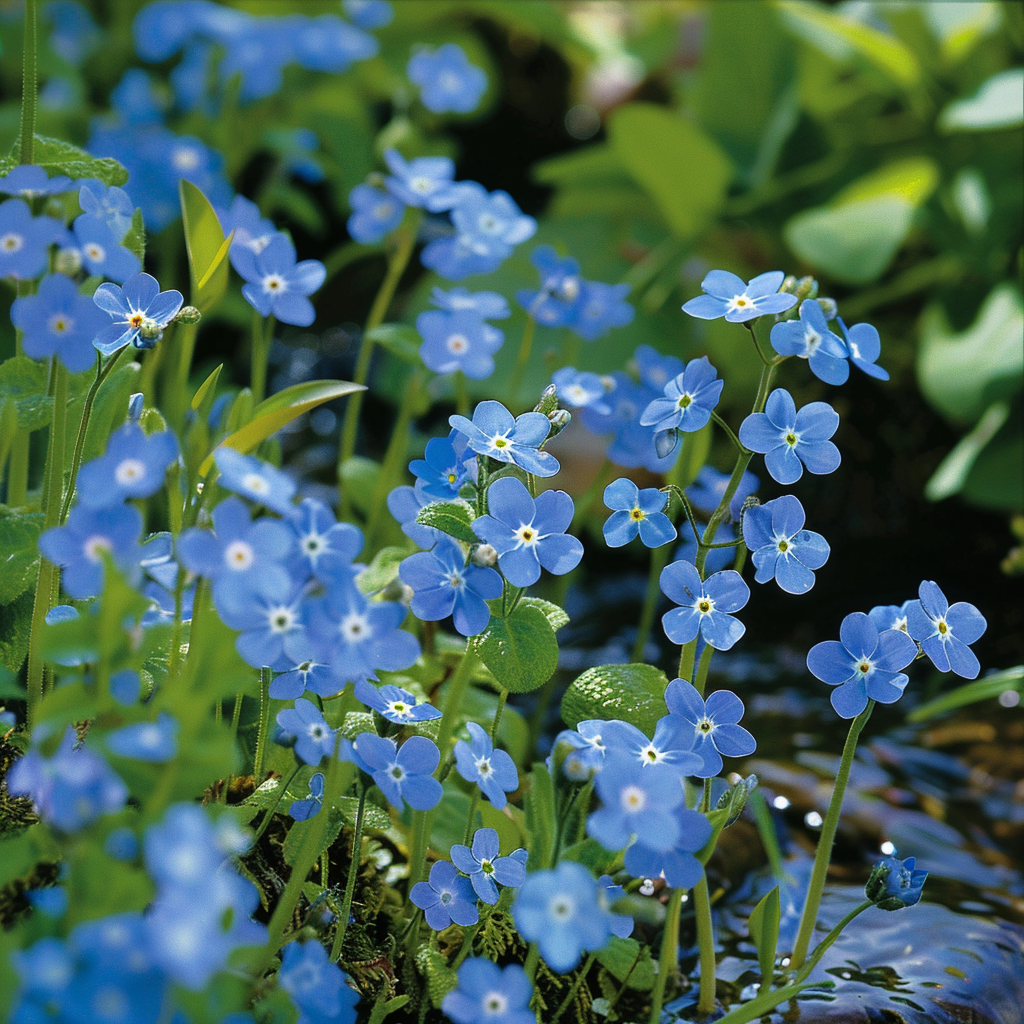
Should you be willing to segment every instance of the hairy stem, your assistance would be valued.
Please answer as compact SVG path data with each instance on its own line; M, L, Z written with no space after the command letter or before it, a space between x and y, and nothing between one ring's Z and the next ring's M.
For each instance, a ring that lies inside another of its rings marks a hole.
M366 788L360 785L358 803L355 822L350 863L337 927L332 945L330 960L336 963L341 954L351 911L356 880L359 870L366 796Z
M659 956L658 969L652 994L652 1004L648 1024L660 1024L668 977L675 969L678 959L678 948L682 898L685 890L678 888L673 890L669 898Z

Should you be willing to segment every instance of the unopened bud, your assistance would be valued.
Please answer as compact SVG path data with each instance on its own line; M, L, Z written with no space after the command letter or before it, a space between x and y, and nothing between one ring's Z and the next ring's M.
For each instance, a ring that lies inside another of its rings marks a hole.
M551 425L549 433L549 439L557 435L568 426L571 420L571 413L567 410L559 409L547 415Z
M138 422L144 407L144 393L136 393L130 396L128 404L128 419L132 422Z
M157 408L152 407L144 410L139 420L140 425L143 429L147 436L157 433L161 433L167 429L167 424L163 416Z
M198 324L201 319L201 313L195 306L183 306L173 319L172 322L180 323L188 325Z
M748 495L744 501L741 510L741 514L752 508L759 506L760 502L759 498L755 495Z
M474 548L471 555L471 559L475 565L488 568L496 566L497 560L497 551L491 544L481 544Z
M547 416L556 409L558 405L558 397L557 390L554 384L549 384L542 392L540 400L533 410Z
M69 276L73 276L78 273L82 266L82 255L79 249L71 246L59 249L55 257L54 266L55 272Z
M826 321L832 320L836 318L838 311L837 303L834 299L826 297L817 300L821 308Z
M780 292L787 293L795 293L797 288L798 282L797 278L793 275L789 275L785 277L783 282L779 289Z
M381 596L383 600L398 602L408 607L414 595L412 588L397 578L387 585L381 592Z
M654 442L657 456L660 458L666 458L674 452L678 441L678 431L674 428L655 433Z
M156 343L162 338L163 330L160 325L156 320L149 318L145 318L139 328L139 333L134 343L136 348L149 349L155 347Z
M817 297L818 293L818 283L812 276L807 276L800 279L797 283L795 293L799 300L812 299Z

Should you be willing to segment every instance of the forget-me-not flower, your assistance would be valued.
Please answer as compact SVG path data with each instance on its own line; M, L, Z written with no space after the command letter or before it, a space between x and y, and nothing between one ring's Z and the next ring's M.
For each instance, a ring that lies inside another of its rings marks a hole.
M81 252L82 260L90 274L107 278L121 285L141 270L141 264L138 256L120 244L113 230L102 219L84 213L74 221L73 232L76 246Z
M286 521L296 535L297 551L304 571L323 582L355 572L354 560L363 548L363 537L361 531L350 523L337 523L327 504L312 498L304 498L297 506L288 506Z
M106 738L106 747L112 752L120 756L153 763L162 763L170 760L176 755L178 748L177 738L180 727L178 720L166 712L161 712L155 722L139 722L125 726L109 734Z
M766 583L774 578L782 590L794 594L804 594L813 587L815 579L813 570L821 568L829 558L830 548L826 540L818 533L804 529L805 515L803 507L797 498L791 495L785 495L761 505L750 508L743 514L742 527L744 540L752 555L752 560L757 570L755 578L758 583Z
M306 654L309 648L309 640L305 631L303 606L304 588L299 584L282 585L276 591L267 581L263 583L259 591L233 593L228 601L215 602L219 614L226 625L241 632L236 639L236 649L244 661L255 669L268 666L276 670L288 669Z
M703 765L692 773L701 779L719 776L723 767L722 755L733 757L747 756L756 750L756 741L749 732L738 724L744 713L744 703L730 690L716 690L705 700L691 683L677 677L669 683L665 693L665 701L671 716L681 717L692 729L692 751L702 759Z
M640 418L640 426L652 426L657 434L676 429L686 432L694 432L705 426L720 398L725 382L717 378L717 371L705 356L690 361L683 372L667 383L664 388L664 397L653 400L646 408Z
M304 698L297 698L294 703L294 707L284 709L277 714L276 719L277 723L288 737L294 737L294 749L300 759L311 766L317 766L325 756L330 757L335 751L335 733L327 723L320 711L314 703Z
M724 317L728 322L742 323L763 315L783 312L791 308L798 300L792 293L780 293L779 289L786 275L781 271L768 272L757 276L747 283L733 273L720 270L714 270L706 275L701 285L704 294L689 300L682 307L683 311L695 317L709 320Z
M441 310L427 310L417 317L416 328L423 340L419 352L424 365L435 373L443 374L461 371L470 379L483 380L494 372L494 355L503 345L504 334L501 330L487 323L477 314L468 311L448 312Z
M450 312L471 312L476 314L482 319L507 319L511 314L507 300L501 294L494 292L471 292L461 287L456 287L446 291L436 286L432 291L430 301L440 309Z
M283 323L308 327L315 319L315 310L308 297L322 285L326 276L325 264L313 259L297 262L294 245L286 235L279 233L259 253L243 248L238 250L232 262L236 269L245 280L242 290L244 298L264 317L273 316Z
M527 412L515 418L501 403L493 400L486 400L476 405L472 420L460 415L449 416L449 424L468 439L469 447L476 453L488 456L502 462L511 463L536 476L547 477L555 475L560 467L556 458L549 453L540 450L540 446L546 441L551 425L547 417L537 412Z
M307 798L294 801L290 804L288 813L295 821L304 821L316 816L322 807L324 792L325 778L322 772L316 772L310 777L308 785L309 794Z
M673 888L688 889L698 884L703 876L703 866L695 856L710 840L712 833L711 824L705 816L681 803L675 809L675 816L678 828L678 838L672 849L662 850L651 843L651 837L644 833L625 851L624 868L632 877L649 878L664 877L667 884Z
M423 494L432 501L453 501L458 497L460 488L469 476L468 468L462 457L457 453L450 437L430 439L426 444L424 458L411 461L408 469L416 477Z
M682 645L694 640L699 633L710 646L720 650L729 650L745 633L745 626L731 614L745 606L749 598L749 589L738 572L727 570L717 572L702 581L694 565L684 561L677 561L666 567L660 575L661 591L679 606L665 613L661 618L666 634L674 643Z
M19 195L28 199L49 195L63 194L74 189L70 177L62 175L49 177L45 169L39 165L23 164L14 167L4 176L0 178L0 193L10 195Z
M879 908L889 911L893 911L916 905L921 899L923 887L928 875L927 871L916 869L916 858L912 857L902 861L895 855L882 858L873 867L865 887L865 893Z
M342 0L342 6L345 12L355 25L366 31L371 31L389 25L394 17L394 10L391 3L386 0Z
M502 967L483 957L470 957L458 968L458 986L444 996L441 1009L448 1019L457 1024L535 1024L536 1016L529 1006L533 988L523 968L516 963Z
M289 995L299 1010L299 1021L308 1024L354 1024L357 1017L355 1007L361 996L348 982L348 978L330 958L324 946L317 940L304 942L291 942L285 946L277 979L278 986ZM222 1024L235 1024L228 1017Z
M411 736L399 747L394 740L365 732L357 737L353 748L356 761L373 779L390 804L398 810L403 810L406 802L416 810L427 810L437 805L442 795L442 785L431 776L439 764L440 754L435 742L424 736Z
M516 293L517 300L538 323L552 327L571 326L578 316L583 283L579 273L579 262L571 257L560 258L552 246L544 245L536 248L531 255L530 261L541 274L541 288L537 291L521 290Z
M850 362L863 372L876 379L885 381L889 380L889 373L877 364L881 349L879 333L875 327L866 323L856 324L848 329L841 318L836 317L843 333Z
M392 684L387 684L377 687L365 680L357 680L354 686L354 696L361 702L374 710L393 723L404 725L441 718L441 711L429 703L419 703L414 695L405 689Z
M116 186L107 186L98 181L86 181L81 183L78 198L79 204L83 212L106 223L113 233L118 242L123 240L131 225L134 207L130 197L124 189Z
M868 613L869 617L880 633L887 629L898 629L908 633L908 609L912 602L908 600L899 605L882 605L873 607Z
M420 157L407 162L396 149L388 149L383 155L391 174L385 181L386 188L402 202L408 206L423 208L434 213L449 210L454 202L453 182L455 170L454 162L446 157Z
M563 770L567 778L573 781L588 781L603 767L606 750L602 734L607 723L602 720L586 720L578 722L575 730L563 730L556 737L551 749L555 752L560 744L566 744L571 748L563 760ZM553 754L548 757L547 766L551 768Z
M247 456L229 447L219 447L213 455L220 474L218 482L222 487L242 495L283 515L293 512L292 498L296 490L296 484L289 476L270 464L251 456Z
M217 215L225 235L233 234L229 254L232 266L235 266L235 251L247 250L255 254L262 252L278 232L272 221L263 217L257 204L242 195L235 195L229 208L217 210Z
M52 218L44 216L33 217L27 203L20 199L11 199L0 204L0 277L11 277L22 280L34 279L46 272L49 245L63 241L67 234L65 227Z
M434 50L423 48L414 53L407 64L407 74L410 80L421 88L421 101L425 107L434 113L454 112L459 113L469 113L477 107L487 86L487 78L482 69L469 62L464 49L453 43L447 43Z
M556 388L559 399L574 408L592 408L599 413L610 413L610 407L605 401L608 390L602 377L589 371L579 371L572 367L567 366L556 371L552 376L552 383Z
M269 695L275 699L291 700L302 695L307 690L323 697L333 697L340 689L330 666L307 659L291 669L276 676L269 687Z
M850 374L845 343L829 329L820 305L816 300L806 300L801 304L798 320L789 320L775 324L770 333L770 341L776 352L784 356L796 356L807 360L813 374L827 383L837 385L844 384Z
M941 589L933 581L923 581L919 588L919 600L910 602L906 605L907 627L910 636L921 645L922 649L939 671L949 671L968 679L976 678L980 670L980 663L969 647L985 632L988 623L975 606L966 602L958 602L950 606Z
M571 524L573 516L573 501L565 492L546 490L534 500L524 485L515 477L502 477L488 487L488 514L473 521L472 527L477 536L494 547L498 554L498 563L504 577L515 586L526 587L536 582L543 567L555 575L563 575L576 567L582 558L583 546L578 539L564 532Z
M451 860L460 871L467 875L479 899L490 905L496 904L499 898L498 883L505 887L520 887L526 879L525 863L517 856L500 856L499 834L492 828L483 827L475 831L471 848L461 844L452 845L450 853Z
M172 289L161 292L158 282L147 273L140 273L127 280L122 287L109 283L102 283L92 298L100 309L109 314L113 321L100 331L93 341L94 347L104 355L109 355L130 344L138 348L152 348L160 338L162 331L178 313L183 303L182 293Z
M519 785L518 774L512 758L503 750L494 748L488 733L477 723L470 721L465 724L471 738L470 743L459 739L454 748L457 770L463 779L477 785L494 806L501 810L507 803L506 793L514 791Z
M82 466L77 483L78 501L91 508L108 508L130 499L149 497L162 488L168 467L178 458L178 443L172 431L161 431L148 435L136 423L127 423L111 435L104 454Z
M380 51L377 39L334 14L323 14L318 16L298 19L292 23L296 30L291 41L294 48L295 60L301 66L310 70L338 74L348 69L352 63L372 58Z
M605 522L603 531L606 542L610 547L621 547L639 535L644 546L655 548L670 542L677 537L676 529L664 511L670 496L656 488L639 489L634 482L626 478L621 478L606 486L604 493L604 504L614 512Z
M376 186L364 183L360 183L353 188L349 195L349 202L352 212L347 222L347 229L353 239L364 244L376 244L401 224L406 207L396 196Z
M705 465L698 473L693 484L684 490L686 496L695 510L706 516L710 517L718 507L731 479L729 474L720 472L712 467ZM759 480L752 472L745 471L729 503L726 520L739 521L743 505L747 497L755 493L759 485Z
M816 678L834 687L830 698L835 711L844 719L853 719L866 708L869 699L883 703L893 703L901 697L909 679L902 671L917 656L917 646L908 634L894 629L879 631L867 614L856 612L846 616L841 624L840 641L824 641L812 647L807 656L807 668Z
M657 723L653 737L649 739L640 729L625 721L613 720L604 723L600 738L607 754L625 755L647 770L658 769L669 769L677 777L691 774L701 765L701 759L692 753L692 736L679 719L665 714Z
M739 436L741 442L750 450L764 455L766 468L773 479L782 484L792 484L802 476L804 466L811 473L818 475L831 473L840 465L840 451L830 439L838 428L839 416L829 404L818 401L809 403L797 411L789 391L777 388L768 396L764 413L752 413L745 418L740 427Z
M412 903L424 911L424 916L429 927L436 931L444 930L453 922L464 927L478 923L479 917L476 905L476 895L469 880L458 873L451 861L439 860L432 865L428 881L417 882L411 889L409 896Z
M629 284L612 284L584 280L575 319L570 328L588 342L597 340L614 328L625 326L633 321L635 314L634 306L624 300L632 288Z

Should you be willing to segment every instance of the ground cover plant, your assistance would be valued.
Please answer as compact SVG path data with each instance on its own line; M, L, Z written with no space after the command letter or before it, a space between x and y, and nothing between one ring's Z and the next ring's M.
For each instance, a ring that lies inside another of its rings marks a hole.
M0 270L10 297L6 359L0 366L0 741L0 1016L13 1022L539 1022L813 1019L851 976L824 970L858 931L917 914L935 859L886 840L833 893L847 795L866 768L864 746L883 715L922 721L995 697L1010 714L1022 684L1014 603L1000 581L1022 561L998 536L958 567L944 542L895 558L858 520L885 478L856 410L905 405L910 363L944 440L912 487L994 531L1020 510L1020 233L1001 175L1019 153L1021 16L1011 5L974 4L970 16L907 3L887 22L879 10L800 3L589 5L352 1L304 6L171 0L107 7L31 0L4 19L13 145L0 164ZM681 111L658 90L567 110L565 130L587 144L542 161L522 197L455 158L502 85L487 39L500 28L513 50L547 45L614 81L687 58L689 29L708 33ZM822 813L809 812L803 855L786 838L785 797L760 785L753 756L778 741L754 709L766 635L798 646L797 667L823 731L838 734ZM913 145L868 167L848 140L828 151L813 118ZM765 80L750 111L720 90L738 51ZM919 352L909 352L890 304L924 293ZM885 976L878 984L917 1013L947 1012ZM921 442L921 430L871 423L897 454ZM573 617L592 598L602 638L588 648ZM1008 926L1003 941L1009 978L1024 959L1024 943ZM756 871L729 859L742 844L758 848ZM901 737L904 761L941 767ZM539 181L553 191L544 213L530 191ZM827 203L801 193L837 183ZM1021 820L1010 802L1003 836Z

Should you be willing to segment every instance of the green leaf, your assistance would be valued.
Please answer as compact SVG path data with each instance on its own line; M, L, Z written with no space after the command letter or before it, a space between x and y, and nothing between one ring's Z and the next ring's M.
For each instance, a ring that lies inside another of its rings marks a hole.
M664 672L651 665L636 663L625 665L614 665L594 667L581 674L568 688L562 700L561 715L567 726L574 729L580 721L594 719L627 721L649 736L653 735L657 721L667 713L664 696L668 681Z
M520 600L520 605L524 605L536 607L542 611L553 629L556 632L569 623L570 619L564 609L553 603L540 598L530 597L525 597Z
M1008 420L1011 408L1007 402L996 402L991 405L970 432L962 438L937 467L925 486L925 496L933 501L943 500L961 491L981 454Z
M18 429L29 431L41 429L51 421L53 412L53 398L47 396L48 371L45 363L35 361L25 355L16 355L0 364L0 398L13 402L17 412Z
M15 700L25 700L27 696L26 690L19 683L14 673L0 665L0 699Z
M109 186L122 186L128 181L128 172L119 162L111 158L95 158L84 150L61 140L44 137L37 134L34 138L33 163L42 167L50 177L64 175L76 180L94 177ZM20 137L15 142L8 157L0 163L0 176L6 175L15 166L20 163L21 150Z
M682 238L693 238L711 221L722 205L732 174L731 162L714 141L697 126L665 107L644 103L622 105L612 114L608 124L608 134L613 151L635 180L654 200L672 231Z
M616 855L606 850L595 840L590 837L563 849L560 853L559 860L571 860L583 865L599 876L609 870Z
M365 390L365 386L339 380L320 380L293 385L263 401L253 410L252 419L221 442L221 447L230 447L247 454L264 440L301 415L325 403L357 391ZM212 452L202 464L199 471L201 476L207 476L215 461Z
M377 552L372 561L355 579L358 589L365 594L372 594L384 589L397 578L400 564L409 554L408 547L402 547L392 546L384 548Z
M983 678L966 683L943 695L916 708L907 715L908 721L916 723L927 720L971 704L997 697L1008 690L1024 694L1024 664L990 674Z
M120 364L103 382L96 397L87 430L83 454L86 462L101 455L105 449L109 438L114 429L124 423L127 416L129 396L136 391L142 365L135 361ZM74 435L70 433L73 428L77 434L77 425L80 420L84 398L76 401L74 411L68 415L69 436L65 449L65 467L70 469L74 448Z
M507 618L492 617L487 629L472 641L476 652L501 686L512 693L528 693L539 688L551 677L557 667L558 646L554 631L546 615L537 606L525 605L521 602Z
M216 386L224 364L219 364L209 375L193 396L191 403L192 410L197 413L198 418L205 421L208 417L215 397Z
M0 600L0 604L8 604L35 585L38 562L37 541L46 517L40 512L25 512L0 506Z
M192 281L191 303L202 312L209 310L223 295L227 288L229 263L227 257L233 234L226 238L214 209L200 189L184 178L179 183L179 192L184 224L184 231Z
M656 967L651 955L649 946L640 944L636 939L612 936L605 947L597 953L597 961L615 977L618 982L626 984L628 988L638 991L648 991L652 989L656 975Z
M138 257L141 263L144 259L146 243L146 235L141 208L136 208L133 213L129 229L122 241L121 245L128 249Z
M420 524L434 528L467 544L479 544L480 540L472 529L471 524L473 517L472 510L467 502L435 502L420 508L415 521Z
M27 654L29 642L33 599L32 593L25 593L9 604L0 605L0 664L14 672L19 672Z
M777 885L759 902L750 915L748 926L751 940L757 948L762 980L762 989L767 989L771 984L774 974L774 965L780 925L780 901L779 888Z
M536 762L529 775L530 785L524 799L524 804L529 842L528 847L529 857L527 862L529 870L542 870L549 866L554 839L558 831L554 783L544 763Z
M416 365L421 365L419 350L422 343L422 339L414 327L403 324L383 324L368 332L367 338L403 361Z
M891 196L900 196L916 207L922 205L933 193L940 179L940 172L936 163L928 157L914 157L888 163L879 169L856 180L845 187L833 198L832 205L840 205Z
M1024 69L1016 68L1001 72L988 79L973 97L955 101L943 110L938 120L938 129L947 133L1008 128L1021 124L1024 119Z
M371 459L361 456L353 456L344 462L339 468L340 481L351 500L353 507L361 513L367 513L376 489L381 470L380 464Z
M958 333L951 330L941 306L937 302L927 308L922 318L916 370L920 389L931 405L951 421L972 424L994 402L1008 399L1021 391L1024 368L1024 347L1020 344L1024 329L1024 304L1017 288L1011 282L1004 282L989 292L974 322L965 330Z
M974 461L960 490L960 497L979 506L1013 513L1024 507L1024 409L1019 399L1012 403L1009 415L992 439L982 449Z

